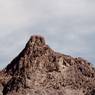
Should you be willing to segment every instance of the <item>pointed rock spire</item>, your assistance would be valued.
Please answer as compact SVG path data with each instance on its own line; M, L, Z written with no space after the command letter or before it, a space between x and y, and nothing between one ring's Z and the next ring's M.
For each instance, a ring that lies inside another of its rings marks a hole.
M34 35L33 37L32 35L28 42L26 46L29 47L35 45L36 45L40 46L45 45L45 41L43 37L42 36Z

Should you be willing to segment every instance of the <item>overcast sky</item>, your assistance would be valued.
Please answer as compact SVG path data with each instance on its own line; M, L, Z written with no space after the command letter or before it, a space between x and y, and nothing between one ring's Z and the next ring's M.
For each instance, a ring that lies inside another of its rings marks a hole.
M50 46L50 47L59 52L61 52L65 54L70 55L77 57L78 56L82 57L86 59L90 62L94 64L95 62L94 58L95 56L95 1L93 0L0 0L0 68L4 68L8 63L10 63L13 58L15 58L24 47L31 35L35 34L39 34L45 37L46 41Z

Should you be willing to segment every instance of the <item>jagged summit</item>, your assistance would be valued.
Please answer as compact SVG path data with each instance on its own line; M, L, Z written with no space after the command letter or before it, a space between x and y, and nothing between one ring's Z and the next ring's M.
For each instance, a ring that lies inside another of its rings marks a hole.
M35 36L31 36L25 47L19 55L8 65L5 69L6 72L15 75L13 74L17 74L21 73L20 69L21 70L27 69L25 68L31 66L31 62L29 61L31 61L38 57L39 55L39 57L45 53L47 49L49 50L50 49L45 43L45 41L43 37L42 36L34 35Z
M78 58L74 58L70 56L58 53L52 50L45 42L44 38L40 36L38 36L34 35L36 36L31 36L25 47L19 55L9 64L7 66L0 74L1 75L0 82L1 83L0 86L2 88L1 93L0 95L95 95L95 68L92 67L89 62L79 57Z
M33 46L34 44L39 46L44 45L45 45L45 41L43 37L42 36L34 35L35 36L31 36L30 39L27 44L28 48L29 46Z

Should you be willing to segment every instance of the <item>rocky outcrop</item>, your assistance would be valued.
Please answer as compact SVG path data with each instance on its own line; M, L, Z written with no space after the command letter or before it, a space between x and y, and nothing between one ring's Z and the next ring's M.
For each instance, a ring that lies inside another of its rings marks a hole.
M8 63L7 67L2 70L0 75L0 86L1 92L0 90L0 95L95 95L95 68L93 68L91 64L85 60L79 57L80 58L74 58L70 56L58 53L52 50L45 42L44 38L40 36L32 36L21 53L9 64Z

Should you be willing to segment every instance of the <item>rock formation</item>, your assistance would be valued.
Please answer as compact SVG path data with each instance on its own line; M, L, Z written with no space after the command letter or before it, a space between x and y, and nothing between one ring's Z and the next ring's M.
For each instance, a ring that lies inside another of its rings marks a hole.
M58 53L52 50L45 42L44 38L40 36L32 36L28 42L25 47L19 55L9 64L0 72L0 95L95 95L95 69L90 63L83 59L79 57L78 58L74 58L70 56L63 54Z

